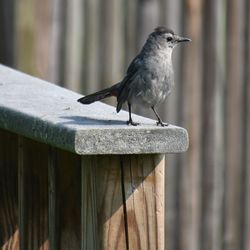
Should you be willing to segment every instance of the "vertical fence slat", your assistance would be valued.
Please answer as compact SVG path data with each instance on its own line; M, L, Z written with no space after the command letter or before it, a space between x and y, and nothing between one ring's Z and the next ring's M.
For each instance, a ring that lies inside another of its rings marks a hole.
M183 12L185 13L183 22L185 34L186 34L192 39L192 43L188 44L183 50L181 65L182 65L182 73L180 81L180 96L179 101L180 107L180 123L189 130L190 138L190 144L188 152L182 159L180 165L180 172L177 197L178 199L178 203L179 217L177 221L178 228L176 234L176 249L185 249L196 250L200 249L200 237L201 195L201 188L200 184L201 178L201 132L201 112L202 102L201 98L202 84L202 68L203 64L201 55L202 51L202 44L203 40L202 33L202 2L198 0L194 1L187 0L184 1Z
M16 135L1 129L0 130L0 249L5 250L11 249L15 250L19 249L19 241L18 218L18 195L17 178L18 174L17 163L17 137Z
M171 250L176 248L176 239L178 228L177 217L178 219L178 212L177 205L178 195L175 195L178 193L179 181L179 168L178 164L179 156L174 154L168 156L168 166L166 176L166 209L165 207L166 215L165 219L166 221L166 248ZM175 50L173 54L174 74L175 84L174 88L171 94L165 103L159 107L159 112L163 114L165 122L177 124L179 123L179 115L178 111L181 107L180 96L181 74L181 70L180 63L182 59L182 53L184 48L181 46ZM182 30L182 23L183 15L182 10L183 4L181 0L169 1L171 0L163 0L160 8L161 14L162 23L168 27L174 30L176 34L178 34L189 37L190 35Z
M49 79L55 83L62 85L63 86L65 74L64 76L65 68L65 58L66 26L67 1L65 0L52 0L51 3L52 20L51 27L51 38L50 51L49 70L50 68L49 75Z
M205 1L203 8L205 9L203 21L204 52L203 55L204 67L203 80L202 115L202 154L202 193L201 246L202 249L221 249L223 240L223 202L224 180L224 137L224 121L223 117L224 105L225 63L225 22L225 7L222 1Z
M0 63L2 63L9 66L15 66L15 51L16 53L15 46L15 36L16 38L15 29L15 0L1 0L0 3L0 32L1 36L0 43Z
M52 1L48 0L40 1L35 0L35 7L33 11L35 16L34 23L34 30L33 30L35 38L35 49L34 53L35 65L34 65L37 69L37 71L36 76L46 80L51 80L49 79L50 67L50 56L51 50L50 52L51 36L51 27L52 15L51 8L53 0Z
M226 16L225 8L226 4L224 1L214 1L214 7L216 23L215 44L215 71L214 112L214 141L211 146L213 148L213 163L213 179L211 192L212 196L211 205L207 203L211 210L211 221L206 223L211 224L210 231L211 239L212 243L211 246L213 250L219 250L222 248L223 238L223 207L224 209L223 199L225 184L225 135L224 131L225 125L224 116L225 104L225 96L226 70L226 22L225 24ZM203 176L207 179L212 178L208 175ZM203 145L203 152L207 150ZM207 164L207 168L212 167ZM211 183L208 179L207 184ZM203 199L207 199L205 195Z
M243 46L243 27L242 23L243 19L243 1L241 0L237 1L229 0L227 8L227 67L226 104L225 117L226 127L226 142L225 146L226 154L225 188L224 235L224 249L228 250L240 248L242 239L242 213L241 209L242 199L243 184L242 180L243 174L242 160L243 150L243 111L242 107L243 93L243 66L242 62L243 56L242 50Z
M16 63L18 69L23 71L32 75L37 75L37 70L35 60L35 45L36 47L35 41L34 22L35 16L34 12L35 8L35 1L31 0L21 0L16 2L16 19L15 23L16 29L16 39L15 43L16 51Z
M48 207L49 213L48 211L49 221L49 242L50 250L55 250L59 248L58 243L58 229L57 220L58 216L57 211L58 211L56 201L57 194L56 177L56 150L53 146L49 146L48 159L48 187L49 195L48 193L49 199Z
M65 76L65 87L80 92L83 87L82 79L83 61L83 52L84 36L83 38L84 30L84 13L83 2L85 1L79 0L73 1L68 1L67 13L66 17L67 26L66 47Z
M137 34L137 25L135 25L137 22L137 10L138 2L133 0L125 0L127 1L123 1L123 5L124 17L123 15L124 21L124 44L125 46L124 51L124 60L125 64L124 73L130 62L131 62L138 51L138 49L136 45Z
M18 159L18 169L19 207L19 217L20 239L21 250L41 249L46 250L49 248L48 241L48 192L47 169L47 146L19 136Z
M120 164L119 157L115 156L82 156L82 233L82 250L86 250L107 249L111 250L120 249L126 249L126 244L124 230L124 222L122 200L120 169Z
M100 18L98 23L99 27L102 25L109 27L109 29L105 29L99 28L100 36L100 43L98 44L100 47L100 59L102 64L100 68L100 72L101 86L104 87L109 86L117 80L118 81L120 80L116 74L116 80L113 69L117 59L114 53L115 39L116 35L115 33L116 25L120 25L120 21L124 18L118 17L122 19L115 22L115 13L117 5L120 1L109 0L104 1L100 1L99 5L102 11L100 11ZM111 102L114 100L110 99L106 102ZM118 57L121 55L117 55Z
M137 20L137 24L138 28L137 32L138 36L137 44L139 49L145 43L145 39L147 39L148 34L156 27L159 25L160 17L160 5L159 1L153 0L150 1L144 0L138 2L137 15L138 15Z
M94 177L95 167L93 163L96 157L86 156L82 156L81 161L81 250L94 250L98 249L98 240L99 242L97 231L97 224L98 222L96 217L97 213L96 206L96 202L95 185L96 185Z
M250 20L250 2L247 0L245 2L245 23L244 27L245 37L244 71L245 69L244 80L244 102L243 107L245 120L244 129L245 133L244 144L244 166L245 182L243 203L244 207L243 209L244 213L243 232L244 236L243 241L243 250L247 250L250 249L250 236L249 238L250 232L250 193L250 69L250 24L249 26Z
M81 167L80 156L66 151L57 149L56 152L56 218L56 225L58 237L57 249L66 250L72 249L77 250L81 248L81 242L80 244L81 234L81 171Z
M27 248L27 242L26 238L27 234L27 208L25 198L26 193L25 190L25 186L26 180L25 182L24 157L24 152L23 137L19 135L18 140L18 209L19 220L20 240L20 250L26 250Z
M165 182L165 159L163 155L136 155L132 156L126 156L122 157L122 161L124 173L124 181L127 215L128 237L129 249L148 249L165 250L165 231L164 227L165 217L165 192L164 188Z
M99 27L100 13L100 5L99 0L84 0L84 32L83 65L82 71L83 73L83 83L82 90L84 90L86 94L95 91L100 88L103 83L103 78L100 82L100 66L104 64L101 56L100 51L104 49L103 45L99 45L99 41L104 42L100 36L101 28Z
M110 5L114 5L113 9L112 20L113 30L112 39L113 41L112 46L112 50L110 55L112 62L109 69L109 73L111 77L111 78L110 82L114 83L120 81L124 75L125 74L124 65L125 46L124 43L124 20L123 0L116 0ZM110 83L108 83L108 86L110 86ZM115 99L114 102L112 103L115 103Z

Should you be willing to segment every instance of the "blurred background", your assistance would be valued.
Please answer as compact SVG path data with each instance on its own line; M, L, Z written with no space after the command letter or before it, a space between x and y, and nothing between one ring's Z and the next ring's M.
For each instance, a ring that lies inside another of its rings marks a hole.
M138 52L150 32L158 25L164 25L171 28L178 34L192 38L192 43L182 45L175 49L173 57L175 69L175 87L173 93L160 109L160 113L166 122L185 127L189 131L190 145L187 154L167 155L166 189L167 193L166 206L166 221L167 225L166 242L167 250L213 250L217 249L250 250L250 0L91 0L0 0L0 62L30 74L84 94L88 94L121 80L129 63ZM151 111L135 110L139 114L151 117ZM115 104L115 99L107 101L111 104Z

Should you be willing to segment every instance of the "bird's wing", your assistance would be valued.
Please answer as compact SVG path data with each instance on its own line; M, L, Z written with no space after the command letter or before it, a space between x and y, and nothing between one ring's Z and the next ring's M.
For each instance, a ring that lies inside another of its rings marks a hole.
M117 107L116 109L118 113L121 109L123 104L127 99L129 94L131 84L136 77L138 76L140 67L141 67L141 59L139 55L135 57L129 66L127 70L126 76L124 78L121 83L121 87L119 93L119 94L117 97Z

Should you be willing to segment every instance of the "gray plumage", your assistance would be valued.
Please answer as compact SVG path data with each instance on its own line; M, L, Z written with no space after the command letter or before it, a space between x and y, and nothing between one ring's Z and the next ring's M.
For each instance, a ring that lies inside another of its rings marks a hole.
M87 96L80 98L78 101L84 104L88 104L105 98L111 96L117 96L117 113L121 110L123 104L127 101L129 109L129 119L127 123L133 125L137 125L137 123L133 122L131 115L131 105L140 105L147 108L152 108L158 120L156 125L166 126L162 121L155 109L158 105L162 103L171 92L172 87L174 84L174 75L172 61L172 53L173 49L179 42L190 41L190 39L181 37L174 34L174 32L164 27L157 27L149 36L141 51L134 59L129 66L124 79L120 82L108 88Z

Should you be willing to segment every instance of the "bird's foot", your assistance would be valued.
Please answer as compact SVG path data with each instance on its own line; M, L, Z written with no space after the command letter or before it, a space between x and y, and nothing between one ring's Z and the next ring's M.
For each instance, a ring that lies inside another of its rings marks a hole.
M170 125L168 123L164 123L160 120L156 122L157 126L159 126L159 125L163 127L168 126Z
M140 124L132 121L134 120L131 119L127 121L127 125L129 125L136 126Z

